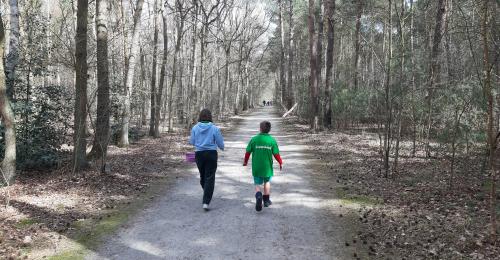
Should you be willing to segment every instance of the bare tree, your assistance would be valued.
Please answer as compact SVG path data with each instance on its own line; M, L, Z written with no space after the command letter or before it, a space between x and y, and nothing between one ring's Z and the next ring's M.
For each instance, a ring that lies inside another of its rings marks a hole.
M162 13L163 35L163 54L160 72L160 78L159 82L158 91L156 95L155 110L154 136L159 138L160 134L160 116L161 105L163 101L163 93L165 82L166 70L168 54L168 36L167 17L167 13L163 4L162 6Z
M496 151L500 133L495 138L494 123L494 112L493 107L494 103L491 82L491 71L493 68L490 63L489 44L489 30L490 24L489 11L489 0L483 0L482 13L481 35L483 46L483 90L487 104L486 124L485 130L487 138L489 157L489 164L491 172L490 206L490 212L491 228L490 233L492 242L496 244L497 236L497 221L496 196L497 198L496 189L496 176L498 169L495 168L495 160L499 160L499 158L495 158L495 155L498 155Z
M156 104L157 99L156 96L158 94L156 89L157 69L157 64L158 42L158 35L159 33L158 22L160 11L157 5L157 0L155 0L153 6L153 11L154 15L153 16L154 31L153 42L153 55L151 79L150 105L151 115L150 121L149 136L155 136L156 109L158 108L158 104Z
M10 24L9 45L9 49L7 57L5 61L5 66L7 90L7 95L12 99L14 99L15 89L14 90L16 77L15 70L17 65L19 61L19 48L20 34L19 13L18 0L9 0L10 12Z
M288 51L288 71L287 82L286 95L287 93L286 100L286 105L287 109L291 109L294 102L293 84L293 72L294 54L292 46L293 46L293 30L294 26L293 17L293 0L289 0L289 9L288 34L287 45L286 47Z
M127 71L125 81L125 92L126 92L123 103L122 124L120 138L118 145L121 147L125 147L129 145L129 141L128 137L129 131L130 111L131 107L131 96L133 88L135 67L138 53L139 49L139 33L140 21L144 0L137 0L136 5L136 9L134 15L134 21L132 34L131 49L128 58Z
M75 98L74 121L74 147L73 154L74 171L79 171L87 167L86 152L87 145L86 138L87 104L87 79L88 75L87 52L87 36L88 14L88 0L78 0L77 7L77 24L75 42L75 87L76 91Z
M0 114L3 125L5 129L4 139L5 137L5 150L1 168L3 178L0 182L4 182L8 185L12 184L15 178L16 172L16 141L15 120L8 96L5 81L5 75L3 62L0 62ZM0 12L0 57L4 57L5 41L5 33L2 16Z
M326 0L326 11L327 33L327 38L326 61L325 89L325 99L323 111L324 113L324 126L328 127L332 126L332 105L331 94L333 86L333 81L332 77L333 73L334 47L334 24L335 4L335 0Z
M310 96L311 100L310 123L311 127L315 132L319 128L318 124L319 120L319 101L318 99L319 95L317 71L317 64L318 66L317 57L317 43L318 39L315 32L315 0L309 0L308 17L309 46L310 73L309 80Z
M181 50L182 39L184 34L184 28L185 20L189 12L189 8L186 8L183 1L177 0L175 2L175 7L168 6L176 12L176 41L173 61L172 70L172 78L170 84L168 106L168 121L169 119L168 130L169 132L173 131L173 118L172 120L173 113L172 108L173 110L173 97L174 97L173 93L174 87L177 81L177 77L179 54Z
M443 23L443 18L446 12L446 0L438 0L437 6L438 8L435 21L434 34L432 42L432 48L430 57L429 62L429 76L426 99L427 103L426 136L425 144L426 156L430 158L430 141L432 129L433 97L434 89L438 81L440 67L438 59L440 52L440 41L441 43L444 28Z
M285 72L285 44L284 19L284 9L282 0L277 0L279 9L278 12L278 25L280 36L280 48L279 73L280 81L281 97L281 101L283 105L286 105L287 101L287 94Z
M97 0L96 5L96 20L97 42L97 107L96 130L93 146L89 156L94 156L102 159L103 167L104 165L109 140L110 122L110 97L109 74L108 47L108 24L107 20L109 16L109 0Z
M357 0L357 8L356 21L355 42L355 47L353 61L354 61L353 68L353 79L354 89L357 90L358 88L358 78L359 76L358 69L360 50L361 25L361 18L363 11L363 1L365 0Z

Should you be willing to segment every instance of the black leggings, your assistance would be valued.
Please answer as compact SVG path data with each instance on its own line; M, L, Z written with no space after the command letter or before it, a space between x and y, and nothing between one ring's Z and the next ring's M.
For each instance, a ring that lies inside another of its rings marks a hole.
M212 198L215 182L215 174L217 167L218 153L214 150L209 150L207 151L199 151L195 153L195 158L196 162L200 175L200 183L204 191L203 200L203 204L209 204Z

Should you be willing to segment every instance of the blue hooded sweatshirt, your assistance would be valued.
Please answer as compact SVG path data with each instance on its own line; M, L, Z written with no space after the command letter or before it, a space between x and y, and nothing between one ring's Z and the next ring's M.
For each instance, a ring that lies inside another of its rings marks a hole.
M210 122L199 122L192 128L191 132L190 143L195 146L195 151L217 150L217 147L222 150L224 150L224 141L220 129Z

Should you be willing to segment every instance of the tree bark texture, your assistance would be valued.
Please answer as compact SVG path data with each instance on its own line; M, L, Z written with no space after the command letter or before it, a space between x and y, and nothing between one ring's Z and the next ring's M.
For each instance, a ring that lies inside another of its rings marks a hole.
M10 12L10 23L9 46L9 50L7 56L5 60L5 69L7 89L7 94L10 99L14 101L15 95L15 82L16 76L15 71L16 67L19 62L19 50L20 32L19 13L18 0L9 0Z
M361 25L361 18L363 11L363 1L365 0L357 0L357 8L356 21L355 42L355 47L353 61L354 61L353 68L353 80L354 90L358 90L358 79L359 77L358 68L360 52L360 47Z
M151 81L150 102L150 121L149 136L155 136L155 130L156 112L155 112L158 107L156 103L156 97L157 93L156 82L157 76L156 78L157 64L158 42L158 37L159 31L158 24L159 10L157 10L157 0L154 3L154 22L153 20L154 26L153 46L152 67Z
M14 182L16 174L16 142L15 119L7 93L5 78L4 66L3 62L0 62L0 110L1 122L5 130L4 136L5 144L5 150L1 166L2 174L2 179L0 182L9 185ZM5 30L3 24L3 20L0 12L0 57L4 57L5 41Z
M318 94L319 94L317 78L317 64L318 66L317 57L317 42L318 40L315 31L315 0L309 0L308 15L309 48L310 72L309 79L309 83L311 103L310 114L310 123L311 129L315 131L318 130L318 125L319 117L318 119L319 109Z
M293 21L293 0L289 0L289 17L288 15L289 20L288 25L289 23L288 32L287 46L288 54L288 71L287 82L286 95L287 93L286 101L286 105L287 109L290 109L293 105L295 101L294 102L293 80L293 70L294 54L292 46L293 46L293 30L294 26Z
M334 50L334 22L335 4L335 0L326 0L326 10L327 32L327 38L326 61L325 86L325 99L324 106L323 110L324 114L323 118L325 127L331 127L333 123L332 120L332 101L331 97L333 88L333 72Z
M108 25L107 20L109 16L109 0L97 0L96 5L96 20L97 42L97 106L96 131L92 150L90 154L95 154L96 158L101 158L104 163L105 160L109 140L110 122L110 94L109 73L108 50Z
M160 72L160 77L157 95L156 94L156 99L155 106L156 104L155 115L155 131L154 136L159 138L160 134L160 113L163 96L164 87L165 83L166 69L168 53L168 41L167 12L163 7L162 13L163 33L163 54Z
M440 65L438 59L441 51L440 48L440 43L442 39L443 33L443 17L445 16L446 8L446 0L438 0L438 10L436 14L436 22L434 30L434 34L432 42L432 47L430 59L428 87L427 88L426 104L427 106L426 133L425 148L427 157L430 157L430 141L432 129L433 95L435 86L438 81L440 70Z
M280 73L279 75L281 95L281 100L282 104L286 104L287 96L286 86L285 69L285 39L283 15L283 4L282 0L278 0L278 4L279 8L278 13L278 18L280 37L280 58L279 62L280 68L279 67Z
M122 125L121 129L120 138L118 145L121 147L127 147L129 144L129 137L128 139L129 130L131 102L131 95L133 90L134 76L136 61L139 50L139 33L140 21L144 0L137 0L136 5L136 9L134 15L134 21L132 35L131 45L131 49L128 58L127 70L125 84L125 95L123 104Z
M87 52L87 40L88 18L88 0L78 0L77 7L77 23L75 43L75 90L74 121L74 138L73 161L74 171L79 171L87 167L86 154L86 131L87 105L87 79L88 75Z

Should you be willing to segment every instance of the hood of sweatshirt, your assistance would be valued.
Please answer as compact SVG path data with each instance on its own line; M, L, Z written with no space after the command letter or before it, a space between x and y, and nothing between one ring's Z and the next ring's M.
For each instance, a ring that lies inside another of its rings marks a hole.
M197 123L197 127L198 127L200 132L204 134L208 132L206 131L210 131L211 126L212 128L213 123L209 122L205 123L203 122L199 122Z

